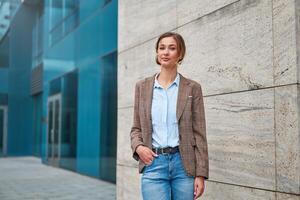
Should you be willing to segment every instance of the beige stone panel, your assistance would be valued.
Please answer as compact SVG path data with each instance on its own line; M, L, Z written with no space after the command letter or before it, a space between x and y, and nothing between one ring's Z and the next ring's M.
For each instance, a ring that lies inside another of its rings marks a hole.
M177 23L176 0L160 1L162 0L118 0L118 11L118 51L123 51L138 44L142 43L159 35L162 33L176 28Z
M140 200L142 199L140 185L140 176L138 173L138 169L136 168L129 167L120 165L117 165L117 200Z
M297 85L289 85L287 86L279 87L275 88L275 122L276 144L276 153L277 185L277 191L280 191L290 193L300 194L300 143L299 120L299 93L300 95L299 87L297 92Z
M296 22L295 7L295 1L287 0L273 0L273 20L274 42L274 77L275 85L281 85L293 83L297 83L297 60L296 37L296 27L295 20Z
M135 85L137 81L149 76L153 75L160 70L160 66L155 63L155 44L156 40L152 40L143 44L119 54L118 57L118 107L124 107L133 106Z
M217 94L245 90L260 88L273 85L273 59L272 36L272 9L271 0L263 1L239 1L201 18L198 20L179 28L178 32L182 34L186 41L187 51L186 58L180 70L189 77L201 83L205 94Z
M274 123L274 89L262 89L258 90L222 95L212 96L205 98L205 107L207 126L207 134L209 154L210 170L210 179L216 181L241 185L264 189L275 190L275 146Z
M201 17L217 10L227 5L237 1L238 0L213 0L215 1L209 0L204 0L198 1L200 0L177 0L178 23L178 26L180 26L191 21Z
M299 35L300 31L300 2L299 0L295 0L295 8L296 12L295 10L296 16L296 38L297 54L297 67L298 75L298 79L297 83L300 83L300 39Z
M128 107L130 108L126 108L118 109L118 130L117 151L117 164L121 164L134 167L137 167L138 163L138 162L133 159L132 155L130 137L130 132L132 124L133 118L133 107Z
M300 196L298 195L294 195L279 193L277 193L276 196L277 196L276 200L300 200Z
M234 185L230 185L222 183L211 182L207 181L209 182L206 182L206 188L203 197L199 199L208 200L275 200L275 193L273 192L244 187L242 187Z

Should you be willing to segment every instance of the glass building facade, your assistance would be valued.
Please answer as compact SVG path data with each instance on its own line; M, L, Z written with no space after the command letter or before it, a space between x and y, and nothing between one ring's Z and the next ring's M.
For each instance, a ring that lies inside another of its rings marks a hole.
M17 6L14 16L10 17L9 28L6 33L0 40L0 156L11 156L34 155L40 157L43 163L50 165L67 169L112 182L116 182L117 109L117 0L26 0Z

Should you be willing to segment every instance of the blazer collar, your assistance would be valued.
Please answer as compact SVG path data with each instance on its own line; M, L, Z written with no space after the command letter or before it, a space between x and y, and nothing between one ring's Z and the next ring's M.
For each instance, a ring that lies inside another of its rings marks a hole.
M178 123L183 111L185 106L191 89L190 85L190 81L183 76L179 73L180 79L178 92L177 103L176 116ZM153 92L153 88L155 80L156 74L146 79L144 83L144 89L142 90L144 93L145 110L146 114L146 119L151 123L150 126L151 128L152 126L151 110L152 104Z

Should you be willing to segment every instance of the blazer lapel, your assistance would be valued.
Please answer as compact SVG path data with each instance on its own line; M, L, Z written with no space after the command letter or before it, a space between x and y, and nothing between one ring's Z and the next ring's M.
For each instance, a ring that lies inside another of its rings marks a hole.
M145 114L146 120L148 123L148 127L150 128L151 134L152 132L152 124L151 109L152 105L153 91L153 87L155 78L155 74L154 76L147 79L146 79L143 92L145 94L144 98L145 106Z
M177 102L177 107L176 114L177 120L179 123L179 120L182 114L186 104L188 97L188 96L190 92L189 81L180 74L180 80L178 93Z

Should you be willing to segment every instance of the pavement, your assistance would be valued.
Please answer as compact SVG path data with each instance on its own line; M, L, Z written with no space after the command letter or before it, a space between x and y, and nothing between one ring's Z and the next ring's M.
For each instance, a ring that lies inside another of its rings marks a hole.
M40 158L32 157L7 157L3 158L0 158L0 200L112 200L116 199L116 185L108 182L102 181L98 179L86 176L70 171L42 164Z

